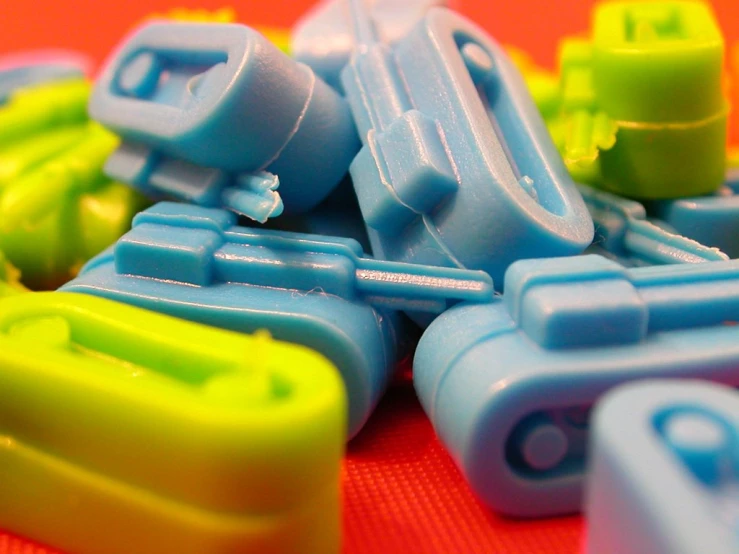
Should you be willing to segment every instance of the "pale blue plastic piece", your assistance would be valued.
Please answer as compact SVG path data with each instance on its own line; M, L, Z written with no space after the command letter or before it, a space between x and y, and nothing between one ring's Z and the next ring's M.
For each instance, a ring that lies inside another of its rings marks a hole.
M436 431L478 497L493 510L513 516L541 517L576 512L581 506L590 407L610 388L633 380L662 377L693 377L739 386L739 260L629 268L597 255L519 261L508 269L503 300L487 305L455 307L437 318L421 338L414 360L414 383L419 398Z
M688 381L654 381L624 386L606 396L595 410L587 492L588 554L736 554L739 550L739 395L736 390L704 382Z
M149 194L173 197L208 207L224 207L261 222L285 211L296 213L310 210L324 199L346 174L349 166L360 145L346 101L315 75L308 67L289 58L258 32L238 24L154 23L141 28L128 39L106 67L93 92L90 104L91 116L121 136L124 142L106 163L106 173Z
M588 187L580 184L579 188L595 224L595 237L592 244L586 252L592 254L598 254L630 267L679 263L694 263L727 260L728 256L718 249L709 247L676 233L661 221L647 221L647 212L641 203Z
M487 271L500 286L507 266L521 258L573 255L582 252L593 240L593 223L582 199L566 169L521 76L499 45L470 21L444 8L432 8L409 34L392 47L377 40L371 19L365 14L361 0L352 0L358 47L351 62L342 72L342 83L364 145L350 170L375 257L389 260Z
M12 93L21 88L49 82L83 77L89 72L91 65L91 60L84 55L75 52L60 50L33 50L0 56L0 105L6 103Z
M350 408L350 436L356 434L368 418L391 376L402 331L395 327L394 310L408 309L440 313L456 301L490 301L494 295L491 279L484 273L384 262L366 258L355 240L236 226L236 215L228 211L167 202L158 204L134 217L133 228L113 247L88 263L77 278L61 290L97 295L198 322L247 333L266 328L278 339L305 345L326 355L339 369L347 386Z
M356 38L353 32L350 0L324 0L309 11L296 23L291 32L291 55L297 60L311 67L316 74L337 90L341 90L340 75L342 69L347 65L356 46ZM368 12L384 42L394 43L407 34L424 15L429 8L436 6L446 6L453 2L444 0L362 0L367 8Z
M724 186L712 196L677 199L670 201L655 202L653 211L655 216L661 219L681 233L704 244L719 248L732 258L739 258L739 173L738 169L731 169L727 175L727 180Z

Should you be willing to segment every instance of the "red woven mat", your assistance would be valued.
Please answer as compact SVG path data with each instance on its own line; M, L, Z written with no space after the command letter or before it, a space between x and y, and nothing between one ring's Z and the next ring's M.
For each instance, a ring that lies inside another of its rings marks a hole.
M438 441L409 384L402 384L391 389L362 433L350 444L344 467L344 554L458 554L477 553L504 554L577 554L580 550L582 525L581 517L541 521L511 521L488 514L474 498L448 455ZM0 532L0 554L59 554L53 550L36 546L29 542Z

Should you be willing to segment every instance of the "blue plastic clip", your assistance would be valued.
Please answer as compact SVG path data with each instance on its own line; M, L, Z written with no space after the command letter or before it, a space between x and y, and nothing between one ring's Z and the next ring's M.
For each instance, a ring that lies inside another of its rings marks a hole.
M735 390L699 381L656 381L622 387L607 396L595 410L587 500L589 554L736 554L739 550L739 396Z
M291 33L291 55L297 60L311 67L317 75L337 90L341 90L340 75L342 69L347 65L356 46L352 23L350 0L326 0L319 3L302 17L294 26ZM450 3L446 0L363 0L378 31L384 42L393 43L406 35L432 6L446 6Z
M347 387L350 406L350 436L356 434L368 418L390 379L401 334L394 324L394 311L403 309L439 313L456 301L490 301L493 296L493 283L485 273L384 262L363 257L360 245L355 240L249 228L236 226L236 215L226 211L181 204L160 203L136 216L131 230L111 249L89 262L74 281L64 286L63 290L97 295L198 322L247 333L266 327L277 339L304 345L323 353L339 368Z
M224 207L262 222L281 213L284 206L287 211L299 212L311 209L327 196L343 177L360 145L347 103L307 67L289 58L255 30L236 24L156 23L143 27L128 40L105 69L93 93L90 105L90 115L123 137L123 143L106 164L106 172L114 178L131 184L149 194L164 194L209 207Z
M694 377L739 386L739 326L731 324L739 321L739 261L626 268L599 256L590 255L557 259L527 260L514 263L507 273L503 301L481 306L460 306L444 313L427 329L418 346L414 363L414 382L419 397L438 434L478 496L493 510L516 516L533 517L568 513L580 510L588 425L588 410L605 391L626 381L659 377Z
M713 195L704 197L685 198L669 201L655 202L653 208L654 215L667 223L684 235L707 245L716 247L727 253L732 258L739 258L739 171L732 169L728 171L726 184Z
M556 149L519 72L498 45L473 23L444 8L432 8L418 25L392 48L377 41L376 34L360 0L352 0L359 46L341 78L364 145L350 169L375 256L389 260L487 271L500 286L507 266L521 258L570 255L582 252L593 240L593 222Z
M581 185L580 190L595 224L595 237L593 243L586 252L592 254L598 254L629 267L679 263L694 263L727 260L728 256L716 248L712 248L675 233L661 221L648 221L645 207L637 202Z
M50 50L46 51L33 51L21 54L0 57L0 105L4 104L16 89L48 82L84 77L90 66L90 60L83 55L70 52Z

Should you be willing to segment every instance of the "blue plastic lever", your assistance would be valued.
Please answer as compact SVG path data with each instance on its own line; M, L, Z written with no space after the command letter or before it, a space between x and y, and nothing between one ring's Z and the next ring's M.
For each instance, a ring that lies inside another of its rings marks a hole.
M728 554L739 552L739 396L735 390L699 381L653 381L620 387L605 397L595 411L587 492L588 538L587 554Z
M225 207L259 221L279 215L283 209L294 212L308 211L324 199L344 176L359 146L349 108L345 101L306 66L287 57L258 32L242 25L176 24L154 23L137 30L125 43L105 69L96 86L90 104L90 115L123 137L123 144L105 165L108 174L152 194L171 196L209 207Z
M494 293L491 278L482 272L456 270L383 262L364 257L360 246L355 240L236 226L236 215L228 211L181 204L160 203L136 216L132 229L113 247L88 263L76 279L62 289L102 296L195 321L242 332L266 328L278 339L300 343L323 353L335 363L344 378L350 399L350 435L356 434L370 414L390 378L404 336L394 310L407 309L437 313L459 301L491 302Z
M578 254L590 244L593 236L593 222L551 139L521 77L502 49L474 24L447 9L432 8L407 36L391 46L379 39L376 27L361 0L352 0L357 48L349 65L342 71L342 84L364 146L352 164L351 175L376 258L449 267L480 269L488 272L500 286L506 269L515 259Z
M633 380L661 377L695 377L739 387L739 260L627 268L600 256L584 256L521 261L512 265L506 275L506 291L501 302L475 306L461 305L442 314L423 334L414 360L414 382L419 397L438 434L479 497L494 510L515 516L536 517L574 512L580 510L590 407L610 388Z

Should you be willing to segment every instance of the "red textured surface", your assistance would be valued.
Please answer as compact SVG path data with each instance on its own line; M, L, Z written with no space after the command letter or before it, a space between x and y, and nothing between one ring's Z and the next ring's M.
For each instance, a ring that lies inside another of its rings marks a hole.
M518 521L502 519L487 512L474 498L452 461L438 441L409 384L393 387L386 396L368 425L350 445L344 467L343 485L344 495L344 554L467 554L478 553L501 554L578 554L581 545L582 519L577 517L538 521ZM59 554L55 550L39 547L0 531L0 554Z

